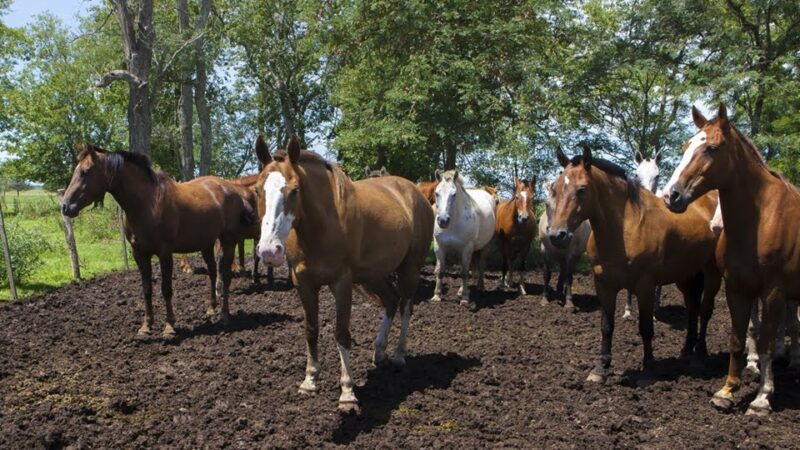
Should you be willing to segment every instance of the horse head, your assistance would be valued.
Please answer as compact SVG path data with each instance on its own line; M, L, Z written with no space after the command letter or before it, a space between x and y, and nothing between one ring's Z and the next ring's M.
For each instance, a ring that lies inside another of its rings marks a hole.
M452 170L444 171L436 170L436 179L438 183L435 190L436 208L436 222L440 228L445 229L449 226L458 198L459 191L463 194L463 179L457 170Z

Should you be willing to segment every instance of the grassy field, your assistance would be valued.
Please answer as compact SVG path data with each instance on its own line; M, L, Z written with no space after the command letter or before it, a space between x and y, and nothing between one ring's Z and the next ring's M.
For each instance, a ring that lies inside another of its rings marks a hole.
M8 191L2 198L3 211L10 240L14 241L14 235L20 233L33 234L48 247L39 253L41 262L29 276L17 283L18 296L25 297L42 293L72 281L69 253L65 241L63 226L58 208L58 202L55 194L41 190L31 190L18 193ZM74 230L78 251L81 274L84 279L100 274L124 268L116 213L117 207L114 199L107 195L104 208L93 209L87 208L74 221ZM10 300L10 291L7 283L3 282L0 286L0 301Z

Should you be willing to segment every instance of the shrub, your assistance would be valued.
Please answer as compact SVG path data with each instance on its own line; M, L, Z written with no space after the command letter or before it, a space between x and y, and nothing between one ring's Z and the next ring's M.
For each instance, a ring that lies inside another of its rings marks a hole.
M6 228L11 258L13 273L16 282L20 283L27 277L33 273L42 263L42 253L52 249L51 243L43 239L43 233L36 229L25 229L13 223L6 222ZM7 272L5 264L5 258L0 255L0 280L7 284Z

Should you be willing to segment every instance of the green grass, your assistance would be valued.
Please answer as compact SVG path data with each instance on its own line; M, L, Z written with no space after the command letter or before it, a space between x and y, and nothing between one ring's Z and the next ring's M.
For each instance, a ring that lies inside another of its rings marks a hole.
M50 250L41 253L42 264L27 278L17 283L17 292L20 298L47 292L72 281L72 277L69 253L66 244L56 194L40 190L22 191L18 197L15 192L7 192L2 198L2 205L7 229L20 228L34 232L49 244ZM86 208L74 221L73 227L78 251L82 279L87 279L97 275L123 269L124 265L121 249L119 230L116 213L117 206L112 197L107 196L104 209L96 209ZM11 299L9 287L5 282L0 288L0 301Z

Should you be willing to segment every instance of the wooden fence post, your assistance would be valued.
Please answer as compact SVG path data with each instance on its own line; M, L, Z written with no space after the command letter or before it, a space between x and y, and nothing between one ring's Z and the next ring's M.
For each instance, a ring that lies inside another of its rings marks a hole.
M128 256L126 244L126 239L124 230L124 226L123 211L119 205L117 208L118 213L118 217L121 239L121 245L124 263L125 269L126 271L130 270L129 267Z
M2 209L2 205L0 205L0 237L2 240L3 251L4 255L7 274L10 290L12 300L16 301L18 299L11 261L11 256L9 248Z
M81 279L78 255L72 225L72 218L63 215L61 215L65 228L65 239L70 252L72 272L75 279ZM59 189L57 193L60 204L63 199L64 189Z

